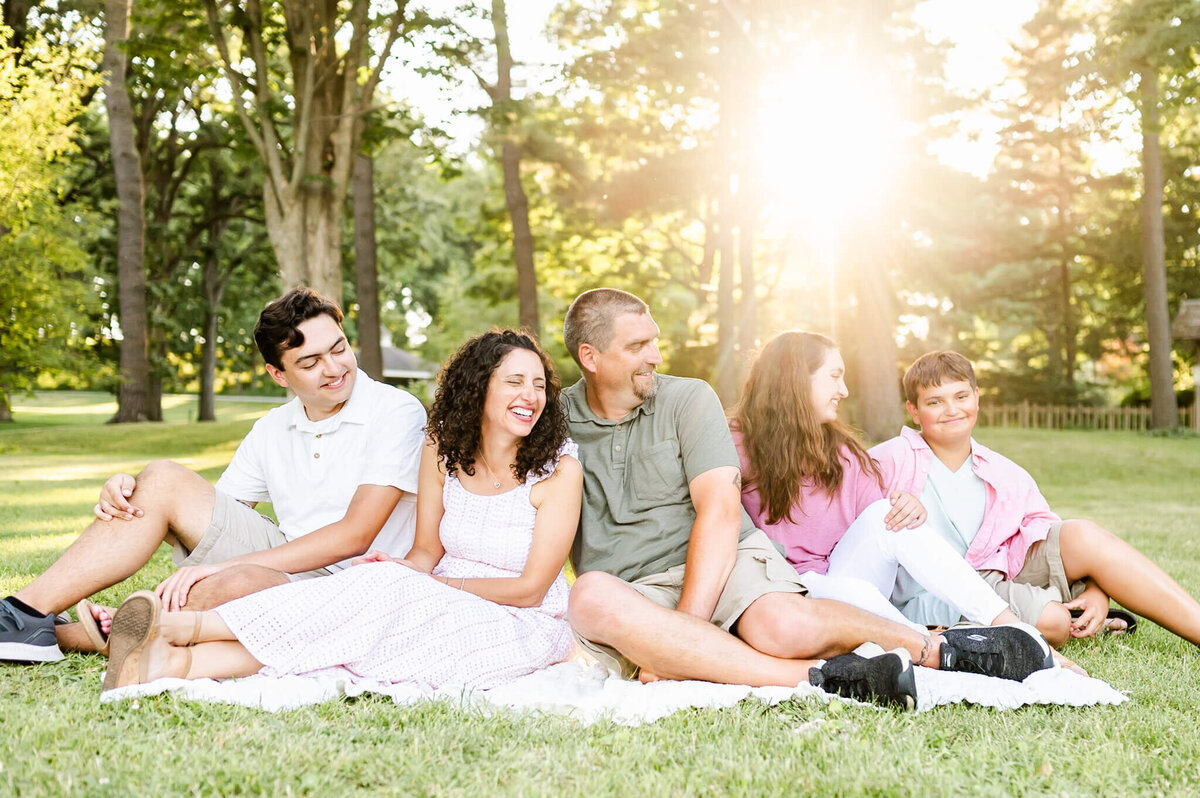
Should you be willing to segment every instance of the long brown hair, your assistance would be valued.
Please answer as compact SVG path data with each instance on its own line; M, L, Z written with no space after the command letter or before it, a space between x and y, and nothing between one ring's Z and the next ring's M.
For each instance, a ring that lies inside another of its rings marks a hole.
M839 420L823 424L814 414L811 397L812 375L823 365L829 353L837 348L832 340L823 335L801 331L789 331L780 334L767 343L751 366L743 388L742 397L733 414L734 427L740 431L749 464L745 482L759 491L770 525L785 519L792 521L792 510L800 506L801 480L809 479L828 493L831 501L843 482L843 466L838 455L843 446L883 487L882 474L852 430Z

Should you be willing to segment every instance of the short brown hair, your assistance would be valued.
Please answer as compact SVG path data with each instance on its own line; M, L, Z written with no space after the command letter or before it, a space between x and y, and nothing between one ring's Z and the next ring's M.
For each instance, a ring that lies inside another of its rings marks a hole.
M939 386L947 382L962 380L968 381L974 390L978 387L975 373L971 363L966 357L956 352L945 350L927 353L921 356L908 368L903 378L903 386L907 401L915 405L921 389Z
M571 303L564 320L564 343L575 362L580 365L578 353L582 343L588 343L603 351L610 345L614 334L613 323L616 316L622 313L648 314L650 308L643 300L626 291L610 288L597 288L582 293Z
M255 327L254 337L259 350L268 364L282 370L282 355L284 351L303 345L305 336L298 328L301 323L322 314L329 315L340 327L344 314L335 303L310 288L301 286L293 289L267 305L261 313Z

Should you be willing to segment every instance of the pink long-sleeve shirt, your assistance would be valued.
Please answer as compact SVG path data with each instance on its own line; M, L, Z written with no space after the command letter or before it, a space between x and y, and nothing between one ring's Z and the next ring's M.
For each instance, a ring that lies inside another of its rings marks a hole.
M1051 524L1062 519L1051 511L1032 476L1021 466L971 439L971 460L973 472L987 484L987 495L983 521L965 555L967 562L977 570L995 570L1003 572L1009 580L1015 577L1023 567L1028 550L1035 542L1046 539ZM918 431L905 427L901 434L870 449L870 454L880 465L888 492L899 489L920 497L926 482L934 453Z
M767 513L758 490L753 487L743 488L742 505L757 527L775 541L784 546L786 557L800 575L810 571L823 574L827 572L829 554L864 508L885 496L880 484L869 474L864 472L855 458L844 447L839 455L843 468L843 482L836 495L832 496L805 479L801 484L799 507L793 506L790 515L773 524L767 523ZM743 472L748 473L749 464L740 432L733 430L733 437Z

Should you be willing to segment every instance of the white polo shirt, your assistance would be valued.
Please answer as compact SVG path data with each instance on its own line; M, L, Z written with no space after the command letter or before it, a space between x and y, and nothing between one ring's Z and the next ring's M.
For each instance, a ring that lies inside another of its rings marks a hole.
M343 519L359 485L392 486L406 492L371 545L398 557L408 554L414 538L419 465L424 439L425 409L410 393L373 380L359 369L351 395L343 407L335 416L315 422L309 420L298 397L273 409L255 423L217 483L215 488L238 500L249 502L271 501L281 530L288 541ZM331 572L349 566L349 560L328 566Z

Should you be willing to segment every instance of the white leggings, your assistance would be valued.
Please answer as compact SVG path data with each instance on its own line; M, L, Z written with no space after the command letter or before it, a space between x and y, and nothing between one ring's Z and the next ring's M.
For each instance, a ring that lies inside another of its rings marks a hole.
M849 528L831 552L827 574L807 572L799 576L812 598L839 600L925 633L925 627L908 620L889 600L895 584L898 568L904 567L917 583L972 622L989 624L1009 606L948 543L925 525L912 529L888 531L883 520L891 509L890 501L880 500L868 506Z

